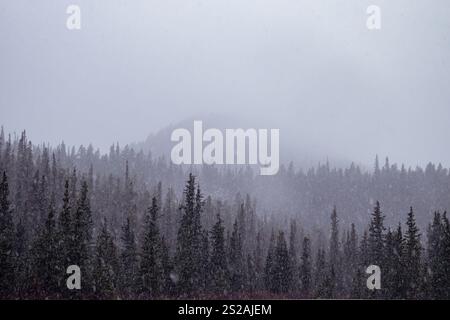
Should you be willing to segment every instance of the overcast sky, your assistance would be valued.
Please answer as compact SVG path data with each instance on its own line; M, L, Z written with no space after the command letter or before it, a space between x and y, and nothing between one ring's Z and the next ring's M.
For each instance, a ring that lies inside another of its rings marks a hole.
M450 167L449 129L450 125L450 2L446 0L423 1L419 0L307 0L78 0L64 1L1 0L0 5L0 123L10 132L26 129L34 143L47 142L55 144L63 140L70 145L91 143L105 149L114 141L125 143L144 140L151 132L193 116L200 120L208 114L222 114L232 118L245 119L249 127L281 128L280 136L300 152L321 151L325 156L371 164L376 153L412 165L435 161ZM372 32L366 28L366 9L371 4L380 5L382 12L382 30ZM81 30L69 31L66 26L68 4L78 4L81 9Z

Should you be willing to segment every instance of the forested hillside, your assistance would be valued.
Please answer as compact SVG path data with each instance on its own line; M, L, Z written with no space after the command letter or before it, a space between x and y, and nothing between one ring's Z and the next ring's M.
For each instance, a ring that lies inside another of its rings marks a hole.
M389 164L379 165L377 157L373 171L367 172L355 165L345 168L333 168L327 163L305 171L295 169L293 164L281 168L275 177L256 176L250 167L180 167L161 157L127 147L112 146L109 154L102 154L91 146L69 149L63 144L55 147L31 144L24 132L17 138L6 137L2 130L0 140L0 298L59 298L63 299L116 298L242 297L321 298L450 298L450 228L445 209L450 207L450 170L430 163L425 169L399 167ZM368 291L366 268L371 264L379 265L382 272L382 290ZM82 290L68 290L66 268L78 264L82 273Z

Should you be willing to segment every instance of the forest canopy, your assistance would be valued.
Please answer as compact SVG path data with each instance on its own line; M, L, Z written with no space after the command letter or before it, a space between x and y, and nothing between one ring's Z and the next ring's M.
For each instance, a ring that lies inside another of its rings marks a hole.
M450 230L446 209L449 203L450 179L448 169L431 164L424 169L399 168L388 161L381 167L376 159L373 172L365 172L355 165L345 168L331 168L328 163L305 171L283 166L275 177L256 176L249 167L221 168L212 166L184 167L173 165L167 159L127 147L112 146L109 153L102 155L91 146L68 150L64 144L54 147L32 144L23 132L18 138L5 137L2 129L0 142L0 298L15 298L135 298L206 297L381 298L450 298ZM383 280L381 290L369 291L366 286L366 267L374 264L380 266ZM67 267L74 264L80 267L82 274L81 290L67 290Z

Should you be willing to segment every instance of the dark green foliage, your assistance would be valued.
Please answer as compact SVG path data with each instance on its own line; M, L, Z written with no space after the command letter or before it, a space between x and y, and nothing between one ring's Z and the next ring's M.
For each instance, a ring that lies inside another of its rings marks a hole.
M60 290L60 286L63 281L61 277L62 272L62 268L59 255L60 251L59 245L60 247L59 235L57 231L53 205L51 205L49 209L49 213L32 249L32 255L33 259L32 263L33 269L33 286L42 298L53 298L57 296Z
M339 233L338 224L337 211L335 206L334 208L331 215L331 233L330 240L329 255L329 259L330 265L335 266L339 263L339 252L340 248L339 243Z
M412 206L411 207L406 221L407 229L405 235L404 254L403 258L404 264L404 269L406 292L406 297L410 299L416 299L421 298L422 282L423 273L421 261L422 255L422 248L420 240L421 235L415 221L415 219Z
M271 235L265 263L264 274L264 279L265 289L272 292L275 292L276 290L275 275L276 277L275 270L275 236L273 232L273 230Z
M65 183L63 201L62 209L59 216L58 223L59 240L60 242L59 246L61 251L60 256L60 264L63 270L64 275L67 267L73 264L72 262L75 258L75 251L74 226L73 222L72 209L70 203L69 185L69 181L66 179Z
M44 146L32 146L23 132L14 142L0 134L0 271L0 298L10 299L61 298L97 299L247 297L339 298L450 299L450 233L447 215L436 212L425 236L420 235L419 226L425 226L428 209L449 207L448 170L429 164L426 169L399 170L387 163L381 169L378 164L375 174L363 173L355 164L345 170L332 170L326 165L305 173L281 168L278 175L266 180L251 175L251 171L222 172L216 168L194 168L209 194L205 203L196 178L191 173L184 187L185 169L126 147L113 146L109 155L102 156L91 147L68 150L63 144L54 149ZM377 292L368 291L366 268L372 264L380 265L382 272L382 289ZM81 266L82 291L70 290L66 287L67 267L73 264ZM416 217L411 209L406 220L406 228L397 227L399 207L414 202ZM364 217L370 197L383 199L384 216L377 201L367 229ZM336 209L332 210L330 234L325 226L328 209L335 204L339 210L339 220ZM250 189L256 194L241 196ZM168 187L168 192L164 196L162 186Z
M164 271L163 266L161 240L157 221L159 212L159 208L157 204L157 199L153 197L151 206L148 213L145 217L145 225L142 249L141 250L141 259L140 272L142 283L141 292L143 296L158 296L162 291L164 283L163 279Z
M317 254L315 264L315 272L314 276L315 290L315 298L325 298L329 295L328 290L329 290L328 285L329 285L328 280L327 263L326 265L325 251L319 247Z
M179 292L183 294L188 294L199 290L203 276L201 273L202 267L200 262L201 258L202 226L201 228L202 195L199 188L196 189L195 177L190 173L184 192L184 203L181 208L183 212L178 233L177 265L179 282Z
M113 299L117 289L118 271L119 271L118 267L117 252L113 239L108 231L106 221L105 221L101 229L97 239L94 261L93 276L93 287L94 295L98 298Z
M293 220L290 225L289 246L289 254L290 264L289 266L291 274L292 279L290 285L290 291L294 292L298 291L299 281L299 269L298 254L297 241L298 243L297 234L297 225L295 220Z
M312 268L311 253L310 240L308 237L304 237L303 242L303 246L301 260L300 273L301 291L305 297L309 297L311 293L312 279Z
M122 249L120 253L120 265L121 267L119 279L119 286L125 297L133 297L137 290L136 289L139 285L140 278L139 275L139 269L137 252L135 234L131 224L130 218L127 218L125 223L122 227L122 231L121 240Z
M375 265L382 266L384 261L383 257L384 247L384 233L385 229L383 221L384 221L384 216L381 211L380 207L380 203L377 201L372 214L372 218L369 226L368 247L368 263Z
M242 243L238 225L238 219L236 219L233 225L233 231L231 235L229 247L229 264L230 286L232 291L237 292L243 290L244 284L244 270L245 262L242 251Z
M441 259L442 259L443 263L441 267L443 269L442 273L446 275L446 279L441 282L442 284L441 290L438 291L443 293L441 298L450 299L450 241L450 224L445 211L442 218L442 223L444 231L443 242L442 247L443 247Z
M358 253L358 241L354 223L353 225L352 223L350 231L346 233L346 240L344 244L343 253L343 260L342 269L343 273L342 277L343 287L346 297L352 297L353 295L352 291L354 287L353 285L356 280L357 276L357 272L359 268Z
M271 288L273 292L278 293L287 293L290 287L292 279L292 273L289 255L286 240L283 232L279 232L275 249L273 254L273 258Z
M92 227L93 229L90 201L88 195L88 188L87 183L83 181L73 221L73 231L71 247L70 251L71 255L70 262L78 266L79 266L83 275L83 283L82 290L85 292L92 292L92 248L93 244L92 239Z
M396 231L392 232L390 229L386 236L386 240L385 257L386 263L384 268L385 272L383 279L385 295L386 298L397 299L405 298L405 288L404 275L405 269L403 256L404 250L404 241L402 233L401 225L399 225Z
M219 212L218 214L216 223L213 226L211 233L211 242L212 248L210 261L210 265L211 269L210 271L211 283L210 288L212 292L218 293L222 293L227 290L228 286L227 275L227 263L225 247L224 228L222 224L222 220Z
M14 228L9 199L9 188L8 181L5 171L2 174L2 179L0 183L0 271L0 298L8 297L9 294L13 291L14 285L14 255L13 251L14 247Z
M329 270L330 274L328 276L331 280L337 291L341 292L344 291L343 287L342 277L341 272L342 264L341 253L341 246L339 240L339 226L336 207L334 207L331 216L331 223L329 251ZM333 294L334 290L330 293ZM330 298L334 298L331 295Z

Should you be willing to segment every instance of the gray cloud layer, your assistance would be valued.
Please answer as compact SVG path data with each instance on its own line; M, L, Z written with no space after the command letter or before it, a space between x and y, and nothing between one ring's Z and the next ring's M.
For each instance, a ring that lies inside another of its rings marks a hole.
M34 141L56 143L62 140L69 144L92 144L105 148L115 141L125 143L142 140L151 132L189 117L216 113L245 120L250 125L281 129L281 136L300 152L316 152L332 157L371 164L375 154L388 155L395 161L415 165L434 160L450 167L450 149L447 144L450 120L449 59L450 4L447 0L421 1L353 0L349 1L327 0L152 0L133 1L105 0L38 1L7 0L0 2L0 122L9 132L27 129ZM82 11L82 30L70 31L65 28L66 6L79 3ZM365 10L372 3L382 8L382 31L367 31Z

